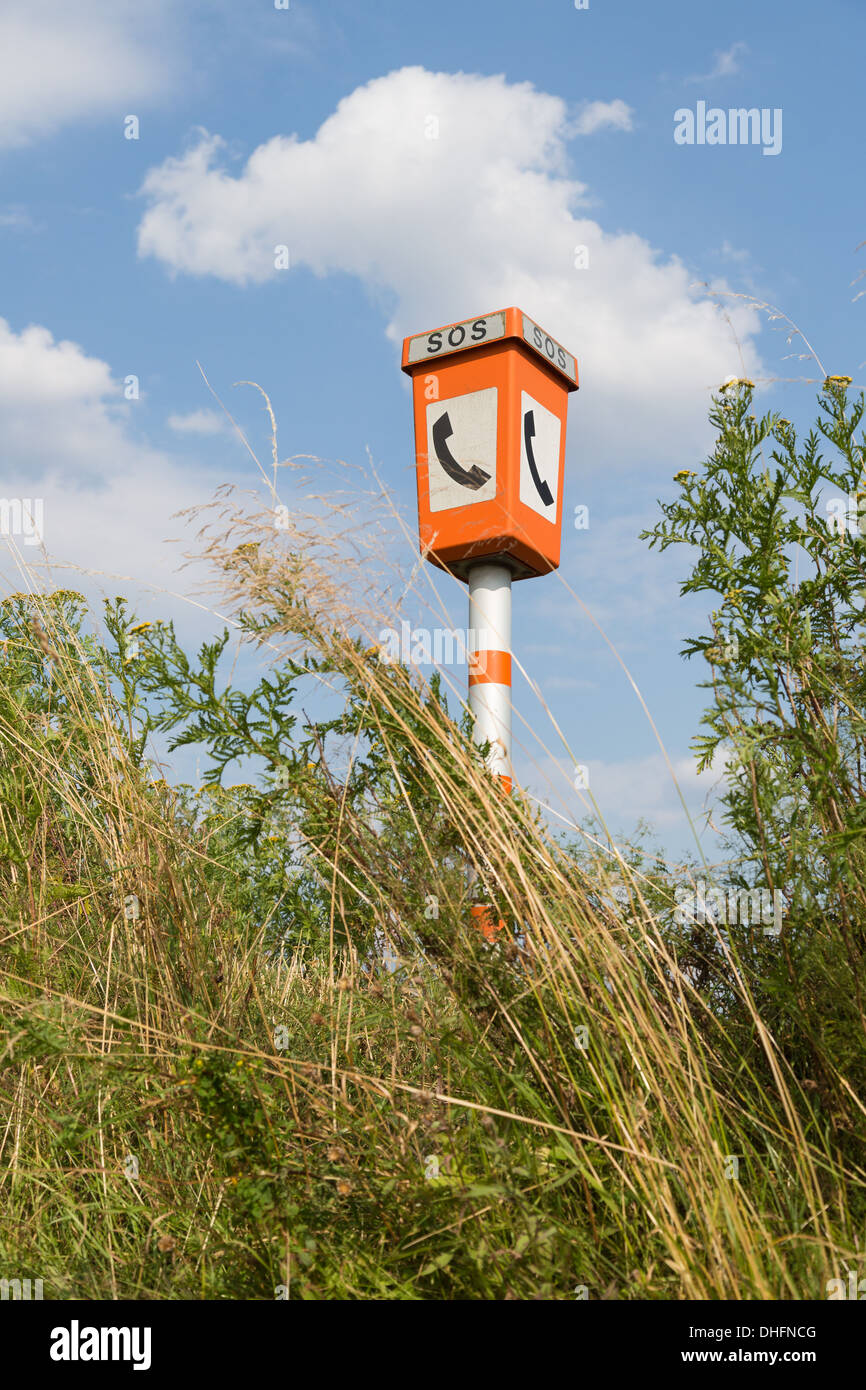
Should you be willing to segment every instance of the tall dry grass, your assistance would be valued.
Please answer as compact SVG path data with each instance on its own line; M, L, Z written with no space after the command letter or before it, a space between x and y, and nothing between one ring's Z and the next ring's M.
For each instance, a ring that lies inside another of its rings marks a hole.
M820 1298L829 1279L862 1262L863 1172L856 1159L860 1100L828 1116L810 1079L795 1075L754 999L765 942L705 928L701 940L673 920L675 879L652 861L582 836L557 836L529 798L495 790L452 697L377 659L374 637L402 596L392 583L374 583L369 554L350 568L340 527L326 526L324 503L287 528L221 500L201 534L226 611L284 680L253 705L234 702L162 625L142 629L133 659L121 611L98 630L73 595L24 593L3 602L0 671L0 1014L2 1018L0 1275L40 1277L53 1298ZM262 782L194 790L162 781L148 755L153 731L190 729L208 749L224 738L258 762ZM329 693L334 717L289 724L294 690L306 681ZM489 942L469 912L482 903L507 925Z

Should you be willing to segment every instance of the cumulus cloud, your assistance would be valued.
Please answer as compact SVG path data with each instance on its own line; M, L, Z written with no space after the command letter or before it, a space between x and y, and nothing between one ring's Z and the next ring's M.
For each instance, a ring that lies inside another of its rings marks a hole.
M580 135L590 135L601 129L610 128L628 131L632 129L632 111L624 101L617 99L610 102L597 101L589 102L578 115L573 124L574 133Z
M38 569L44 562L41 547L28 540L34 528L16 526L16 515L42 519L38 529L52 566L50 582L92 593L103 587L98 577L89 578L76 569L120 575L171 590L187 590L190 582L175 573L191 540L173 513L211 498L214 480L186 460L181 468L170 456L135 438L132 414L136 404L124 401L122 385L113 378L110 366L71 341L57 341L46 327L33 325L17 333L0 318L0 483L3 535L0 539L0 574L7 588L24 588L18 566L21 560ZM116 589L108 579L108 592L129 591L129 584ZM181 545L165 544L168 538L179 538ZM8 503L21 502L21 513Z
M149 204L139 227L139 254L158 258L173 272L209 276L240 285L265 282L276 273L275 247L288 246L294 272L302 266L320 276L341 272L356 276L392 311L386 331L395 343L405 334L516 302L579 356L583 389L575 411L585 467L596 469L655 456L682 461L707 445L707 392L741 366L731 327L713 303L695 296L693 276L675 255L665 256L636 232L607 230L587 213L588 188L570 173L568 142L576 122L564 99L500 77L437 73L413 66L372 81L343 99L310 140L280 134L255 149L244 167L233 173L224 141L202 132L189 150L149 171L142 190ZM753 375L762 375L751 340L760 327L757 313L743 303L727 309ZM624 102L592 103L576 118L598 128L630 119Z
M166 55L171 49L167 28L171 18L167 0L150 0L144 7L135 0L77 0L72 6L65 0L4 0L0 12L0 148L19 146L82 117L112 111L118 120L126 113L135 113L135 103L168 90L174 65Z
M130 408L124 404L122 386L113 380L107 363L87 355L79 345L70 341L56 341L47 328L32 324L17 335L5 320L0 319L0 436L3 460L14 459L18 469L33 480L41 480L49 469L73 484L97 484L120 449L120 458L128 461L134 447L125 439L122 418Z

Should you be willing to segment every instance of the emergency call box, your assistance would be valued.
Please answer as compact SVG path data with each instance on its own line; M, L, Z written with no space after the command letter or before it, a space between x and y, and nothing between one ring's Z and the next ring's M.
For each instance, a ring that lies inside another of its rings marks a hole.
M505 563L516 580L551 572L559 565L566 426L568 396L579 384L576 358L517 307L512 307L403 339L402 369L413 378L416 467L420 544L430 562L466 580L469 566L482 560Z

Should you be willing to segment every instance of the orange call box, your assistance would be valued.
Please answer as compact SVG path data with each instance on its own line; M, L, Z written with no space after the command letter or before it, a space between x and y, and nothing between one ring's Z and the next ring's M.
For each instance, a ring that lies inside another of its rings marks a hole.
M565 444L568 393L578 388L577 362L573 355L515 306L403 339L402 370L412 375L414 407L420 544L432 562L466 580L469 565L485 560L507 563L515 580L547 573L559 567Z

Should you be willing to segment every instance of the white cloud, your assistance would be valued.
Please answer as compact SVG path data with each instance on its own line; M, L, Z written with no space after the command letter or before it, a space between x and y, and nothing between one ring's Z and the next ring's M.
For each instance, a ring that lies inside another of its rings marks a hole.
M743 41L735 41L728 50L715 51L714 56L715 62L711 71L705 74L694 75L685 79L688 83L697 83L715 80L721 78L738 75L742 69L740 57L749 52L748 45Z
M118 138L122 137L121 119L126 114L136 114L136 103L168 90L174 66L171 56L170 8L166 0L150 0L143 6L136 0L75 0L74 5L62 0L4 0L0 13L0 148L19 146L82 117L110 112L118 124Z
M128 460L131 446L125 441L121 417L130 407L124 407L121 386L113 381L107 363L87 356L80 346L70 341L56 342L47 328L32 324L17 335L5 320L0 319L0 434L4 464L13 459L17 468L33 479L41 479L49 469L78 482L95 482L109 467L118 447Z
M392 312L387 332L395 344L404 334L509 304L518 304L576 353L582 365L582 391L572 407L582 466L597 469L658 456L675 465L706 449L708 391L741 366L730 326L714 303L694 297L692 273L674 256L667 259L636 232L609 232L586 214L587 187L569 174L567 141L573 129L564 100L497 76L433 73L415 66L375 80L344 98L311 140L279 135L259 146L236 174L229 170L224 141L204 133L189 151L149 171L143 190L150 203L139 227L139 253L159 258L171 270L243 284L266 282L274 274L274 247L288 245L294 274L302 266L320 276L343 271L358 276ZM747 304L732 302L728 309L752 375L764 375L752 347L761 319ZM589 268L576 268L578 246L589 248ZM625 104L603 103L609 118Z
M632 129L632 111L624 101L617 99L610 102L594 101L587 104L578 115L572 127L573 133L580 135L588 135L606 127L628 131Z
M86 577L75 569L132 577L134 581L189 593L190 576L176 573L185 549L191 548L192 535L172 515L182 508L210 500L215 479L186 460L181 465L166 454L136 439L133 433L135 403L123 401L122 386L113 379L109 364L88 355L76 342L56 341L45 327L32 325L17 334L0 318L0 495L30 504L24 510L35 516L34 501L42 501L42 540L52 565L49 582L93 594L104 587L108 593L135 591L137 585ZM0 538L0 574L4 588L24 588L16 555L40 572L44 562L40 546L28 544L24 535ZM180 545L165 544L168 538L180 538ZM162 613L172 605L156 603Z
M228 424L227 418L215 411L207 409L200 409L184 415L172 414L167 419L168 427L178 433L194 434L209 436L225 432Z

